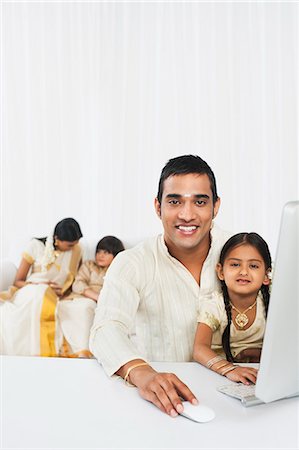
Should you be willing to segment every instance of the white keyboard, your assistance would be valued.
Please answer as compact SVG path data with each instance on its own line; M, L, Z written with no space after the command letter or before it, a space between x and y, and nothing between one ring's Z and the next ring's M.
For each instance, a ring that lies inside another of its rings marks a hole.
M244 406L250 406L263 403L262 401L255 396L255 384L245 385L239 382L230 384L218 387L217 388L218 391L230 396L236 398L240 400Z

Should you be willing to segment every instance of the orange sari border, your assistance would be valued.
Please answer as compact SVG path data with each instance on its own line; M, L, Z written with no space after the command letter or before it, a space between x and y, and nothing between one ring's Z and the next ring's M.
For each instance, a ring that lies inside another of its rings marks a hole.
M56 309L58 298L55 292L48 286L44 294L42 305L40 320L40 356L58 356L57 353L55 344L56 326Z

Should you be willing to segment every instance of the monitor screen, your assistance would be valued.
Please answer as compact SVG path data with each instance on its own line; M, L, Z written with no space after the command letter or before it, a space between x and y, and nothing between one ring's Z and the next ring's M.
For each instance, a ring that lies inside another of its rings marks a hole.
M295 395L299 393L299 261L299 201L286 203L283 209L276 255L274 264L273 279L265 334L258 377L256 385L256 396L266 403L286 397Z

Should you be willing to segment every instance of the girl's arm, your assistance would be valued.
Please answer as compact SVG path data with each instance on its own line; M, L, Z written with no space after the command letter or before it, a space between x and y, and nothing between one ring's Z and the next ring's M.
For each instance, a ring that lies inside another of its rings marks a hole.
M221 357L211 348L212 342L213 332L211 328L207 324L199 322L197 328L195 339L193 353L193 359L198 362L216 372L221 373L217 370L220 370L223 366L223 370L227 365L231 365L227 360Z
M32 264L31 264L24 258L22 258L21 262L17 271L16 276L14 282L14 286L21 288L27 284L26 279L29 271Z
M92 289L90 288L86 288L83 293L84 296L93 300L96 302L97 302L98 298L99 295Z
M84 291L89 288L89 284L91 275L90 269L89 271L88 260L81 265L81 266L76 276L72 286L72 291L77 294L84 295Z
M197 329L195 337L193 352L193 359L198 362L204 365L212 358L216 357L217 355L211 348L213 332L209 326L204 323L198 323Z
M98 295L94 290L90 288L91 270L88 261L84 263L83 263L78 272L76 276L72 287L72 291L77 294L79 294L96 301L98 300Z
M194 360L198 362L221 375L225 376L231 380L245 384L250 384L250 382L255 384L257 375L257 370L254 368L236 366L225 359L217 355L211 348L213 332L209 326L203 323L198 323L194 345L193 356Z

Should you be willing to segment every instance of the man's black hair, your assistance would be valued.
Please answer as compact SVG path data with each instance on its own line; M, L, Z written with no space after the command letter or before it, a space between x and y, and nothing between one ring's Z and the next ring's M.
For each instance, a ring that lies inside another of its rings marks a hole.
M157 198L160 204L161 204L162 197L164 185L164 181L171 176L178 175L193 174L206 174L209 178L212 192L213 200L213 204L215 204L218 198L216 183L216 180L213 172L209 165L201 158L197 155L185 155L170 159L162 170L159 182Z

